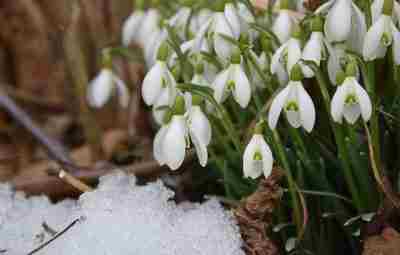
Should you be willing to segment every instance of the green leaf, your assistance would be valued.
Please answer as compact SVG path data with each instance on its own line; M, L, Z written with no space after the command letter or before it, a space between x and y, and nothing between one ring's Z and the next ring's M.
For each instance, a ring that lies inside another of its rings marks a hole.
M144 61L143 56L140 50L135 50L131 48L125 47L115 47L111 48L107 48L108 52L112 55L110 56L120 56L126 58L131 61L138 62L142 62Z

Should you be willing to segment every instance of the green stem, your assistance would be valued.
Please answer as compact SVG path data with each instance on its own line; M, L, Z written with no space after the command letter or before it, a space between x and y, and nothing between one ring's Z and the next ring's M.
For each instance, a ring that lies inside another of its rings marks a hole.
M282 143L279 133L275 130L273 131L272 131L278 154L278 155L283 166L285 171L288 182L289 190L289 192L292 198L292 203L294 214L294 222L296 226L297 231L299 234L302 228L301 211L296 191L296 186L291 170L289 162L286 156L285 149Z
M345 139L342 127L333 121L331 121L332 129L338 148L338 155L343 165L344 175L351 194L355 204L358 211L362 211L362 205L359 193L356 186L353 175L351 167L351 162L348 154L346 148ZM313 68L323 97L326 110L329 115L330 113L330 101L331 99L329 95L327 83L322 73L319 68Z

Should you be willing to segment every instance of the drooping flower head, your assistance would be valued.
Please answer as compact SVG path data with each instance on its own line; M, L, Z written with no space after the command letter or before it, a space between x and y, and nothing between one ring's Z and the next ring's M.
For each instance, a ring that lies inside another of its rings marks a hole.
M346 69L346 73L342 73L344 78L342 84L338 87L336 92L331 102L331 113L332 117L335 122L342 123L344 117L348 123L353 124L357 121L361 114L364 121L368 121L370 119L372 112L372 104L368 94L364 89L358 82L356 76L356 68L355 63L349 63Z
M212 88L214 89L214 97L217 102L220 103L224 102L227 97L232 94L235 100L242 108L246 108L250 101L251 97L251 89L249 80L241 65L241 58L240 54L237 50L233 56L232 55L231 63L228 68L224 70L218 74L215 80L212 84Z
M297 64L293 68L290 80L287 86L276 96L272 102L268 118L268 122L271 129L275 129L282 111L286 112L286 117L291 126L295 128L303 127L307 132L311 132L314 126L316 117L315 107L311 98L304 88L301 82L303 78L301 67Z
M249 178L255 179L264 174L265 178L268 178L271 173L273 165L273 157L270 148L266 142L263 136L263 122L257 124L256 128L253 136L246 148L244 152L243 159L243 168L244 176Z
M385 0L383 1L375 1L382 3L382 14L380 15L376 14L377 10L374 11L375 15L374 16L375 21L372 26L367 33L364 44L363 51L363 56L366 61L370 61L375 59L385 57L388 47L392 45L393 61L398 65L400 65L400 33L393 21L392 17L393 9L393 0Z

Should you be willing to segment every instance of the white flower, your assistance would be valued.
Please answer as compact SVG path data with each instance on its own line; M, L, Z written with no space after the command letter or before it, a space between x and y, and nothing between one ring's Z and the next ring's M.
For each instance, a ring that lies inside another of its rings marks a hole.
M129 92L124 82L120 79L109 69L104 68L89 84L87 95L87 99L90 106L97 108L99 108L105 105L113 94L114 89L116 89L119 99L120 105L123 107L127 107L129 103Z
M338 73L341 73L345 71L343 67L345 63L346 54L345 53L345 48L344 50L345 45L341 44L336 44L332 47L333 46L328 43L326 45L328 50L329 56L327 64L328 74L331 83L337 85L338 81L337 82L337 77Z
M138 37L138 35L137 34L142 25L143 20L145 16L145 13L141 10L137 10L130 15L124 23L123 25L122 32L122 38L123 44L124 46L128 46L132 41L136 41Z
M144 50L144 55L147 67L149 69L154 66L157 60L157 54L160 46L167 38L168 34L166 30L165 29L161 30L157 28L154 30L148 35L146 44L143 46Z
M143 82L142 89L142 96L145 103L149 106L155 104L157 99L161 96L164 89L168 90L170 100L173 102L175 99L176 93L176 84L175 80L173 76L170 72L165 62L161 61L157 61L155 65L152 68L146 75Z
M331 0L326 3L322 5L316 10L316 14L323 13L327 13L325 24L325 34L329 42L348 42L351 49L357 51L358 51L360 47L366 32L366 26L364 14L360 10L351 0Z
M214 98L218 103L222 103L227 98L230 93L232 93L236 101L242 108L246 108L250 101L251 97L251 90L250 83L247 77L240 64L232 64L226 69L219 73L216 78L212 85L214 92Z
M310 38L307 42L303 50L302 57L302 59L310 61L314 61L319 67L320 65L321 60L322 60L325 53L325 48L323 34L322 32L312 32Z
M283 43L287 42L290 38L292 31L293 26L296 21L295 20L291 15L288 9L281 9L278 16L275 21L273 25L272 30L274 33L278 38L281 43Z
M208 160L207 146L211 143L211 126L205 114L204 114L199 106L191 106L187 113L184 115L174 115L168 124L161 127L154 140L153 149L154 157L161 166L165 164L172 170L177 170L183 163L185 156L186 150L189 146L189 137L193 144L201 166L205 167Z
M370 119L372 112L372 106L371 101L368 94L357 81L356 77L347 77L341 86L338 87L336 92L332 100L331 105L331 112L334 122L342 123L343 116L349 124L354 124L360 116L361 115L365 122Z
M386 0L374 0L372 4L371 5L372 23L375 23L383 13L384 1ZM397 1L393 1L393 5L392 18L395 19L397 23L400 21L400 5Z
M215 13L213 27L214 25L213 32L213 42L215 51L218 57L223 60L228 60L231 56L233 48L233 47L232 43L228 41L220 35L224 35L235 39L238 39L232 30L231 26L228 21L224 13Z
M394 24L391 17L384 14L382 14L372 26L369 30L365 38L363 50L363 55L365 60L368 61L384 57L386 54L387 48L391 45L393 45L393 57L394 61L398 66L400 63L400 33Z
M300 64L302 70L305 77L309 78L313 76L313 73L311 69L305 65L299 62L302 56L301 43L299 39L292 37L285 43L279 48L276 51L272 57L271 62L271 70L270 70L272 74L276 74L280 77L287 79L287 74L291 74L290 73L294 65ZM286 66L286 76L282 73Z
M290 124L295 128L302 126L307 132L311 132L314 126L316 117L315 107L310 96L303 87L302 83L298 81L290 81L286 88L281 91L273 100L270 108L268 121L271 129L275 129L282 110L284 110L287 118Z
M201 109L200 106L194 105L189 110L187 114L187 122L190 139L194 145L199 162L201 166L205 167L207 163L208 157L207 146L210 144L212 135L211 126L209 121L206 116Z
M153 106L152 110L153 114L153 118L154 118L157 124L162 125L164 122L165 114L167 113L168 109L167 107L172 107L174 100L174 98L170 98L174 96L175 95L170 93L170 90L166 89L162 89L160 96L157 98Z
M146 12L146 13L145 17L144 17L139 30L138 33L138 41L140 45L144 46L148 44L149 35L151 35L155 30L159 30L160 17L160 13L155 9L151 9Z
M185 158L187 129L186 120L183 115L174 115L169 123L161 128L156 135L153 146L153 153L155 158L160 165L166 164L171 170L177 170L182 164Z
M241 22L236 8L233 3L229 3L225 5L224 12L226 18L230 25L232 31L235 38L239 38L241 31Z
M245 177L249 177L254 179L258 178L263 173L266 179L271 173L273 165L273 158L272 153L269 147L264 138L261 134L255 134L250 141L245 150L243 158L243 169Z

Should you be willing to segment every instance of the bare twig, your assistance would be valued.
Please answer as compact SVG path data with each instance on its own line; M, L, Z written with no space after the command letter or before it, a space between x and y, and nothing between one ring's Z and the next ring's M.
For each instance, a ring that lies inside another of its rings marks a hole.
M3 91L2 87L6 85L0 83L0 108L2 108L12 116L15 120L17 122L32 134L32 135L40 144L46 148L48 152L50 157L70 172L76 172L80 169L74 163L69 156L68 152L64 146L56 140L51 138L42 131L37 124L35 124L28 114L24 111Z
M63 170L61 170L58 175L60 179L61 179L72 186L81 191L82 193L92 191L93 189L89 186L83 182L76 178L70 174Z
M65 233L74 226L74 225L82 220L82 216L81 218L76 219L61 231L59 232L53 237L46 242L41 245L32 251L27 254L28 255L32 255L36 253L44 248L54 241L58 238Z
M45 232L50 234L51 236L55 236L57 233L57 231L56 231L49 226L45 221L44 223L43 221L42 226Z

